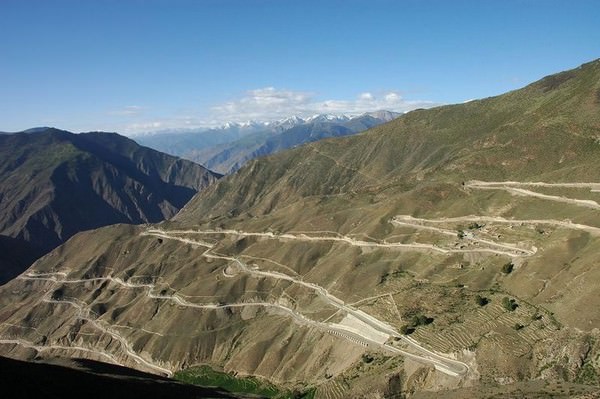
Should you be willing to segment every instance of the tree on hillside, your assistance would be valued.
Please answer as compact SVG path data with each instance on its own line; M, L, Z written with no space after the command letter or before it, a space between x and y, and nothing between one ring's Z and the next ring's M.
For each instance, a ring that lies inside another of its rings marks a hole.
M404 325L400 327L400 333L404 335L408 335L412 334L415 330L416 329L408 325Z
M475 302L480 306L484 306L488 304L489 303L489 299L485 297L480 296L482 295L477 295L475 298Z
M516 302L515 299L511 299L507 297L504 297L502 300L502 304L505 309L509 311L513 311L519 306Z
M513 271L514 267L514 264L511 262L505 263L502 267L501 271L505 274L509 274Z

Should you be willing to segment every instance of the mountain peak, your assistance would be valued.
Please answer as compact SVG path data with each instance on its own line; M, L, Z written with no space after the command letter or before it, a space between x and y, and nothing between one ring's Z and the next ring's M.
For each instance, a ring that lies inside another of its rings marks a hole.
M362 115L365 116L370 116L374 118L379 119L383 121L388 122L402 115L401 113L385 110L377 110L379 111L367 112Z
M342 114L343 115L327 114L316 114L306 119L306 122L339 122L346 121L350 119L351 118L347 116Z
M43 127L36 127L25 130L19 133L35 134L37 133L54 132L67 132L64 130L53 127L41 126Z

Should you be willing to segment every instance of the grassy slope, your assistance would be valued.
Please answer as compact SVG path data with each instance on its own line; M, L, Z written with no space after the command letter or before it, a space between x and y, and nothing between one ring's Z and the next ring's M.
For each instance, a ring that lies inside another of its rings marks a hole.
M175 374L174 378L186 383L191 384L209 387L218 387L229 392L235 393L257 395L261 397L279 399L312 399L312 391L304 393L295 393L288 391L283 391L268 382L262 381L254 377L237 377L227 373L215 371L210 366L199 366L180 371Z

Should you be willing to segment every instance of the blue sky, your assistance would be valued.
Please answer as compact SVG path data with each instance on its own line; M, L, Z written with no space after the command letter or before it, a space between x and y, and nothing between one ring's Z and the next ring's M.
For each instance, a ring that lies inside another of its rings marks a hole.
M388 108L400 111L433 104L452 103L499 94L522 86L541 77L600 57L600 1L505 0L501 1L282 0L34 0L0 0L0 130L14 131L44 124L74 131L109 130L128 134L170 128L192 127L249 119L270 120L294 114L307 115L314 112L359 113L369 109Z

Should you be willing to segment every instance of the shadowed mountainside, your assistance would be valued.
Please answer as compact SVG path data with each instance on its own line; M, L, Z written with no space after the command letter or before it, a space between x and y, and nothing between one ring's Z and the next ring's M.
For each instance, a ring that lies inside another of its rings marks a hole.
M8 236L0 235L0 284L13 278L29 267L33 262L45 253L44 251L21 239L16 239Z
M26 242L44 252L50 251L77 232L115 223L140 223L157 222L173 216L195 193L216 181L219 176L199 165L140 146L133 141L113 133L96 133L75 134L51 128L40 128L29 131L0 136L0 156L3 161L0 167L0 233Z

